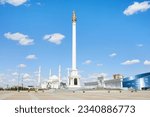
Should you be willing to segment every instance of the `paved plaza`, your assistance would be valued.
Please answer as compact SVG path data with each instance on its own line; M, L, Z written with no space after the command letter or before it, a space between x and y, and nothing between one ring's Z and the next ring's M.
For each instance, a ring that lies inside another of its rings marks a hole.
M117 91L97 90L95 91L46 91L42 92L42 91L37 92L31 91L32 92L22 91L19 92L15 91L0 91L0 100L149 100L150 98L150 91L139 91L135 92L129 91Z

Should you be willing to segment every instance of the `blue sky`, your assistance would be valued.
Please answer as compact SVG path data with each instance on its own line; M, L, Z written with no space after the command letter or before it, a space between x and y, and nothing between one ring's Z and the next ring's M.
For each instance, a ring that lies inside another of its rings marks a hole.
M119 73L127 76L150 71L150 53L149 55L150 48L149 44L150 42L150 2L142 0L92 0L0 0L0 80L1 84L8 81L9 82L16 80L14 75L20 68L22 73L30 74L30 78L34 79L34 72L38 69L38 65L42 67L42 76L44 79L48 78L49 69L52 68L52 74L57 74L59 64L62 65L62 74L64 78L67 74L67 68L71 66L71 42L72 38L71 35L72 23L71 21L72 11L75 10L77 15L77 66L81 75L84 79L92 78L94 75L101 74L106 74L109 78L112 74Z

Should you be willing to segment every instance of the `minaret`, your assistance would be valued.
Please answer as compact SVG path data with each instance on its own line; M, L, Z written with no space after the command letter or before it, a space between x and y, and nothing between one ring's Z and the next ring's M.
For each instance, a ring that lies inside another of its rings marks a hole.
M61 81L61 65L59 65L58 76L59 80L59 84Z
M67 79L68 77L67 82L68 87L70 84L69 85L70 79L70 68L67 68Z
M52 71L50 67L49 74L49 79L51 79L52 73Z
M42 86L41 85L41 66L39 66L38 75L38 87Z
M76 23L77 19L75 11L73 11L72 16L72 67L71 72L69 76L69 87L79 87L80 85L80 80L76 66Z
M70 75L70 68L67 68L67 74L69 78Z

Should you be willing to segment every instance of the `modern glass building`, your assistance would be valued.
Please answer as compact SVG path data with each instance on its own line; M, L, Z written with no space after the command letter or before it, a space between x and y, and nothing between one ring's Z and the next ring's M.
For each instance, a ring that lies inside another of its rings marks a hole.
M150 72L146 73L145 73L133 76L129 77L127 77L123 78L123 82L121 83L123 83L123 87L126 88L130 88L138 90L145 90L150 89Z

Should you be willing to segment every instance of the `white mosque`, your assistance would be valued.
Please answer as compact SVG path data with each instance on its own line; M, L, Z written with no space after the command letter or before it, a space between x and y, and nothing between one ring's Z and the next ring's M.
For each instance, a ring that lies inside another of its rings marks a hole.
M61 67L59 64L58 76L56 75L52 75L51 68L50 70L49 79L47 83L47 88L50 89L59 89L60 88L61 80Z

